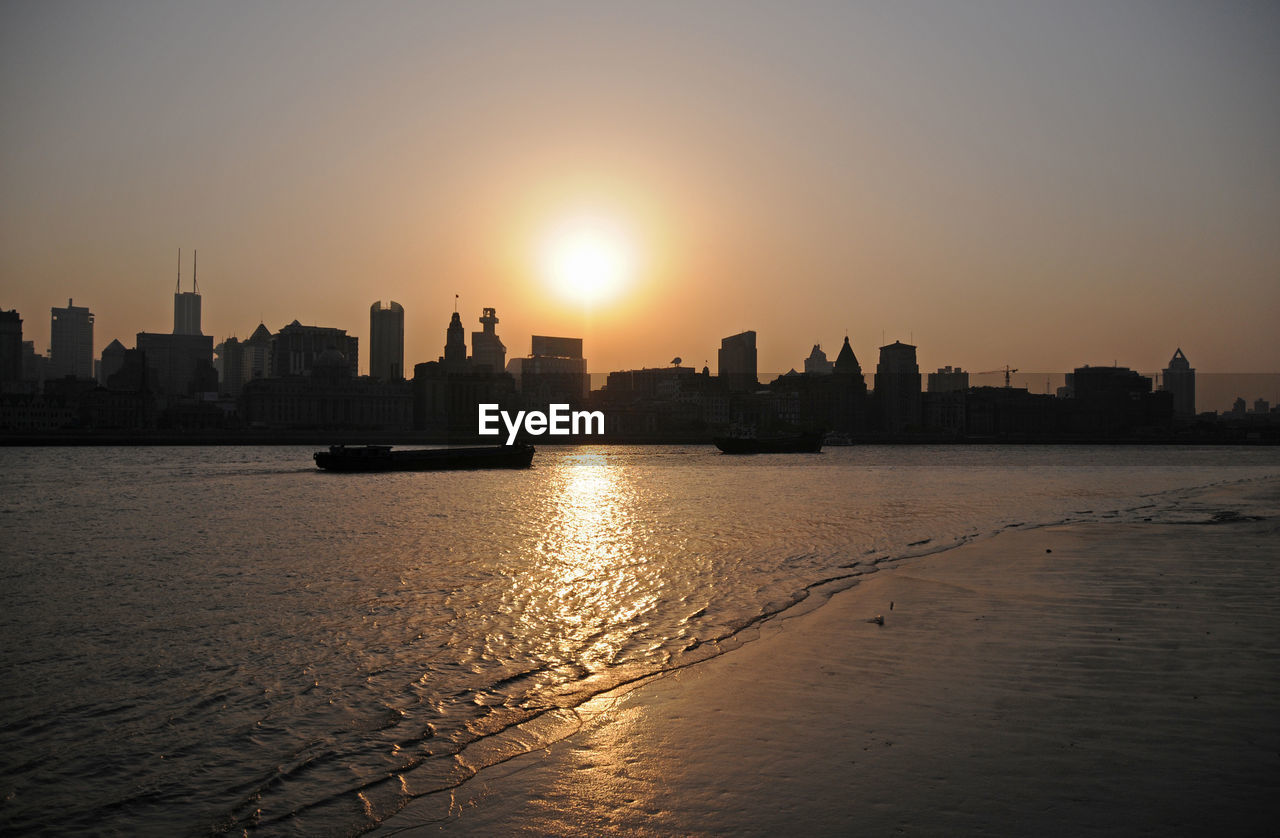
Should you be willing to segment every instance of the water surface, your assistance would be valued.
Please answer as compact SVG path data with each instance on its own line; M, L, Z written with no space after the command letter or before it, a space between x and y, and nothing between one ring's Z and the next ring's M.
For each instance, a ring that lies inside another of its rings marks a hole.
M732 648L760 619L803 602L808 606L889 561L1019 527L1059 521L1211 515L1188 500L1196 487L1280 475L1278 449L1071 447L850 447L814 455L727 457L707 447L542 448L529 471L336 475L315 471L309 447L253 447L0 449L4 491L0 498L0 798L0 828L22 834L353 834L380 822L415 796L450 787L512 753L534 748L573 729L573 707L605 688Z

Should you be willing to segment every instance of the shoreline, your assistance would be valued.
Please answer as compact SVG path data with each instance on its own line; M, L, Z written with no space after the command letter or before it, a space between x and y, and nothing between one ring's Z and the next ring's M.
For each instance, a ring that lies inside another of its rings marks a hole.
M449 793L419 797L374 830L378 834L666 834L810 832L1060 834L1182 833L1225 825L1262 834L1280 812L1268 793L1280 780L1280 617L1273 605L1280 586L1280 528L1273 518L1207 516L1201 523L1072 523L1009 531L947 550L889 563L816 607L764 623L758 638L724 654L592 700L578 709L581 729L547 747L484 770ZM1274 510L1280 486L1269 481L1207 489L1207 503L1233 508L1242 498Z

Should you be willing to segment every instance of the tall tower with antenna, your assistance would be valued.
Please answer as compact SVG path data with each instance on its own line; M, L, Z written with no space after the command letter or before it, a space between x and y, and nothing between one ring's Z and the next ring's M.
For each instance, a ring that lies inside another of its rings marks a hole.
M178 270L177 285L174 297L174 318L173 335L202 335L201 326L201 298L196 277L197 265L196 259L198 254L193 251L193 290L189 292L182 292L181 287L181 249L178 253Z

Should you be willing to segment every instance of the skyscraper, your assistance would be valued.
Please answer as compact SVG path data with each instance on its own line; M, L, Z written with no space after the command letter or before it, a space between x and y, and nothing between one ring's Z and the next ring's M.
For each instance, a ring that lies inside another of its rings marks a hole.
M749 391L758 388L757 366L756 333L751 330L724 338L718 353L718 376L726 381L730 391Z
M70 375L82 379L93 379L93 329L94 317L87 307L76 307L70 298L66 308L52 308L49 371L49 378L60 378Z
M0 312L0 383L10 383L22 381L23 376L23 360L22 319L16 310Z
M404 311L402 306L393 300L385 309L380 301L375 301L370 308L370 375L384 381L398 381L404 379Z
M179 262L178 279L174 297L174 322L172 334L177 335L202 335L201 326L201 300L196 279L196 260L193 254L193 290L189 292L182 292L180 272L181 268L181 259L179 250Z
M1180 419L1186 419L1194 417L1196 413L1195 369L1191 367L1188 359L1179 346L1172 357L1167 368L1163 372L1162 389L1172 393L1174 417Z

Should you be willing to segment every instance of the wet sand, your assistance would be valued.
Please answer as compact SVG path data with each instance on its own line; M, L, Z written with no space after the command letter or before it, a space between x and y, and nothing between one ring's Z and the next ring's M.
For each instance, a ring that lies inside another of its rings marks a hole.
M1014 532L882 569L812 612L766 624L759 639L719 657L584 705L579 732L549 747L484 771L452 792L420 798L382 826L378 834L574 835L983 834L1271 834L1280 813L1274 790L1280 787L1280 521L1227 518L1212 524L1080 524Z

